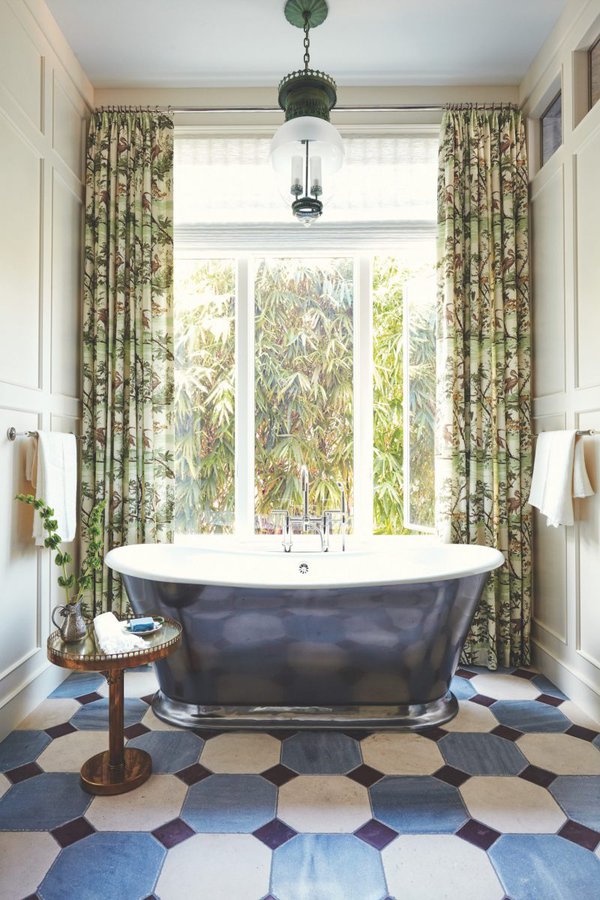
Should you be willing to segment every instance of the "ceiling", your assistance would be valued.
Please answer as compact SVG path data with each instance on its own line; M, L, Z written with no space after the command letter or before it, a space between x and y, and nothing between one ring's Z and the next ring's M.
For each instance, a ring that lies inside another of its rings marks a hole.
M302 32L288 24L283 15L284 0L45 0L95 88L142 87L267 86L302 64ZM518 84L566 5L566 0L366 0L329 0L329 17L312 35L312 64L330 73L342 85Z

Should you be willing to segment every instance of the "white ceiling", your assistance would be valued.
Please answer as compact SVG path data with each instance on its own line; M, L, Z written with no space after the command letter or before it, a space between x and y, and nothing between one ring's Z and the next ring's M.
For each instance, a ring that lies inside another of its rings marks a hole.
M302 65L302 31L289 25L283 15L284 0L47 0L48 5L95 87L149 87L266 86L278 81L283 74ZM567 0L366 0L331 0L328 20L312 33L312 64L328 72L343 85L430 84L518 84L563 10Z

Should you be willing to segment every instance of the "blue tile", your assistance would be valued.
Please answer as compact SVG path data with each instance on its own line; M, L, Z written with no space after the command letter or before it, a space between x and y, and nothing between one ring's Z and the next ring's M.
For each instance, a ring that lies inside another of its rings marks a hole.
M278 900L380 900L387 895L387 891L380 854L374 849L352 835L324 834L303 834L295 837L273 852L271 891Z
M568 697L561 691L547 678L543 675L537 675L532 679L532 683L543 693L549 696L564 700L568 700Z
M277 794L277 787L259 775L215 774L190 787L180 817L198 832L215 833L251 833L275 817Z
M92 672L87 672L83 673L73 673L64 681L49 695L51 699L62 698L73 698L85 695L97 690L101 686L105 683L105 679L100 673Z
M71 724L80 730L108 730L108 699L104 698L84 705L71 719ZM141 700L128 698L124 702L124 723L125 727L138 723L148 711L148 705Z
M556 835L523 835L503 835L488 851L502 882L506 894L519 900L564 900L568 898L590 898L598 896L600 881L600 860L592 853L575 844Z
M600 832L600 776L559 776L552 783L548 789L569 817L575 821Z
M151 755L153 772L158 773L174 773L199 761L200 754L205 742L195 734L189 732L171 731L152 731L128 741L127 746L143 749Z
M83 815L92 799L91 795L82 790L78 773L44 773L13 785L0 800L0 829L11 831L23 830L40 831L50 830Z
M499 700L493 706L492 712L501 724L517 729L523 732L565 732L572 724L559 709L536 701L515 701Z
M43 731L33 730L24 730L22 731L15 731L8 735L0 744L0 771L4 772L34 761L51 741L50 736Z
M344 774L361 765L362 759L359 746L356 740L345 734L330 732L305 731L288 738L283 742L281 762L298 773L305 774Z
M371 787L370 791L374 817L401 833L453 833L465 823L468 818L458 789L431 776L387 776Z
M167 851L150 834L136 833L102 832L94 834L64 849L44 879L37 893L44 900L64 900L69 897L76 897L80 900L113 900L120 897L129 900L143 900L151 894Z
M515 743L496 735L483 733L451 733L442 738L437 744L448 764L471 775L516 775L528 766L528 762Z
M477 693L470 680L459 676L454 676L450 685L450 689L457 699L462 700L466 700L473 696Z

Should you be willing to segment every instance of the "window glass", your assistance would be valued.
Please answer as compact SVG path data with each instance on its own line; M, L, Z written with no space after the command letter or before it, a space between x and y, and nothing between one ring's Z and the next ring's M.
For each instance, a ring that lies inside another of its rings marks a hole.
M589 51L589 66L590 88L590 105L594 106L596 102L600 99L600 37Z
M198 260L178 259L175 268L175 461L176 483L175 531L180 534L232 532L234 523L235 419L234 399L235 383L235 266L233 260Z
M282 519L272 516L273 509L301 508L299 468L304 463L309 469L311 506L318 512L325 507L339 508L339 481L345 487L348 504L352 506L353 465L353 258L294 258L272 257L258 261L255 284L255 397L256 434L255 457L255 488L256 532L271 533L280 528Z
M541 134L542 156L542 164L543 166L562 144L562 98L560 92L548 107L541 117Z

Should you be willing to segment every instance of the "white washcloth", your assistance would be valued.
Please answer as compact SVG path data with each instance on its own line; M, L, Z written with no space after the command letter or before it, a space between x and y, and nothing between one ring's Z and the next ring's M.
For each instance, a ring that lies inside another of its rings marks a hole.
M582 442L578 441L576 430L564 431L544 432L538 435L529 504L538 508L547 518L549 526L574 525L573 497L587 497L594 493L588 478L585 462Z
M126 653L140 649L146 649L148 645L141 637L124 631L123 626L112 612L107 612L94 617L94 628L97 642L104 653L109 654Z
M37 439L33 437L28 445L26 459L26 476L35 488L36 496L44 500L54 511L54 517L58 524L57 530L63 542L72 542L75 537L77 522L77 450L76 439L73 434L39 431ZM41 518L36 509L34 513L33 534L36 544L43 545L47 534L43 527Z

